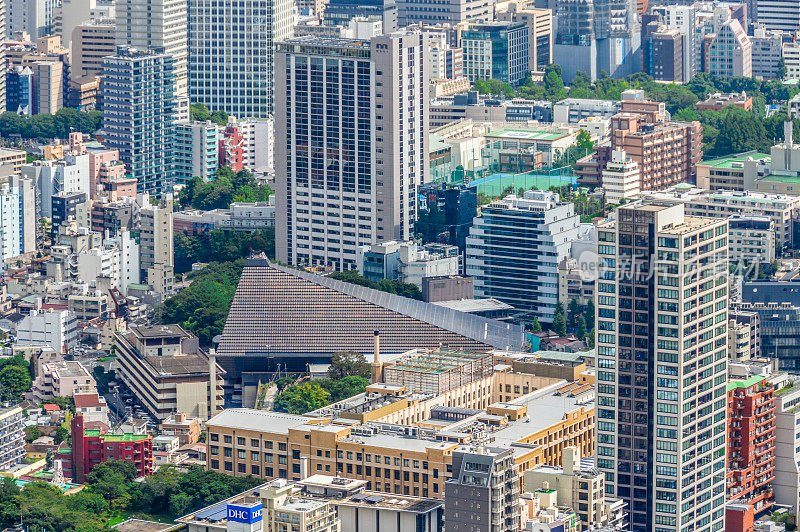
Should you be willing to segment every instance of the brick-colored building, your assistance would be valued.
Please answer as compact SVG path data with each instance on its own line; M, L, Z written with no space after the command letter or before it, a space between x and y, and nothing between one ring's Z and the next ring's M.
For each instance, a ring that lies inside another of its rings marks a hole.
M726 532L743 532L751 530L754 516L765 512L773 506L774 498L771 483L774 479L776 409L773 385L762 376L753 376L743 380L732 380L727 387L728 421L728 450L726 474L726 500L730 502L726 510Z
M83 483L90 472L99 464L109 460L119 460L130 461L136 466L137 476L147 476L152 474L154 469L154 461L152 449L152 437L145 434L124 433L120 434L109 433L102 429L96 430L85 429L83 416L79 414L73 418L71 425L72 449L60 449L58 458L64 460L64 469L68 472L71 468L73 481L77 483Z
M634 112L622 112L612 117L612 127L611 142L612 150L624 150L628 156L640 166L640 190L657 190L682 182L694 182L696 175L696 167L702 156L702 128L699 122L654 122L648 121L647 115L656 113ZM652 102L635 102L641 104Z

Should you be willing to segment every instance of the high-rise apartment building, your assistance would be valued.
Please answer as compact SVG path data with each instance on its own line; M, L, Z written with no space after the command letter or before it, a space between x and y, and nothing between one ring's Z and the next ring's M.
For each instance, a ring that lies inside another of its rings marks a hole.
M512 532L520 529L519 474L512 449L485 448L474 452L459 450L452 453L452 476L445 484L445 519L447 523L447 530L469 530L475 532Z
M782 54L782 33L778 31L768 31L761 26L754 29L754 35L749 37L752 44L752 76L770 79L777 78L780 59Z
M0 176L0 259L5 260L36 250L36 216L34 184L32 180L13 174Z
M698 25L698 8L694 5L664 5L652 7L652 13L661 17L661 21L669 28L678 30L683 37L682 50L683 79L688 80L701 70L700 58L701 56L702 32Z
M771 483L775 478L775 449L776 415L775 386L759 374L746 378L734 379L727 385L728 409L728 463L726 473L726 499L738 506L747 506L747 511L727 511L726 518L728 528L741 530L747 527L733 526L741 521L752 521L754 514L765 512L774 505L774 498Z
M181 98L188 96L188 13L187 0L115 0L116 26L116 45L130 45L140 50L153 49L161 49L172 58L174 69L175 96Z
M524 193L523 197L511 195L482 207L480 216L476 217L466 241L466 275L473 277L475 296L495 298L519 309L530 310L541 322L551 323L558 300L558 263L569 256L572 242L578 238L580 217L575 213L573 203L561 202L558 193L532 190Z
M683 52L684 36L678 30L669 28L665 26L661 26L647 36L646 40L642 44L643 66L644 71L658 81L666 81L683 82Z
M84 76L96 77L102 75L103 61L105 57L113 55L116 51L116 28L113 20L103 19L92 19L76 26L72 32L71 47L72 53L71 74L72 78Z
M417 189L428 173L428 77L425 69L423 33L417 31L404 31L373 38L369 41L308 36L293 38L279 45L276 57L276 108L275 123L276 218L287 222L276 226L276 254L279 261L293 265L310 264L329 266L337 270L355 269L358 247L391 240L409 240L416 217Z
M223 111L241 118L254 117L265 118L273 113L273 93L275 85L281 81L282 74L275 79L275 48L277 43L291 37L293 33L294 3L290 0L246 0L238 2L220 2L216 0L191 0L189 7L189 57L190 67L189 93L192 103L204 103L209 109Z
M728 304L727 283L728 269L727 246L728 225L726 220L685 216L683 206L639 202L617 208L614 218L598 225L597 336L597 467L605 473L606 493L627 501L632 530L656 532L720 530L724 525L726 448L727 314Z
M698 122L668 122L650 119L646 115L647 111L627 110L623 101L623 112L612 117L611 145L613 150L624 150L628 156L639 164L641 190L656 190L681 182L693 180L696 173L696 167L702 156L702 128ZM638 102L646 105L652 102Z
M219 165L219 126L212 122L178 121L175 126L174 160L175 179L176 183L186 183L194 177L199 177L205 181L209 181L214 175Z
M138 189L158 196L171 190L173 178L172 150L175 108L174 85L174 68L172 56L160 50L141 50L126 46L118 46L116 54L105 58L103 74L104 136L108 146L119 150L120 158L125 164L131 177L137 179Z

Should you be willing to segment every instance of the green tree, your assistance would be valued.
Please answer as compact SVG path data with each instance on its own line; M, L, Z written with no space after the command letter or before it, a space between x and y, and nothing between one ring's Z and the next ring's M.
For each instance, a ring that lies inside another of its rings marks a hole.
M778 61L778 65L776 74L778 79L785 79L785 78L787 74L787 68L783 57L780 57Z
M587 332L587 327L584 315L579 315L577 319L576 335L579 340L583 340L586 336Z
M25 427L24 431L25 435L25 440L28 444L32 442L41 436L41 433L37 425L35 425Z
M318 409L330 404L331 394L317 383L311 382L308 382L288 387L277 395L274 405L275 411L297 414L301 414Z
M585 321L587 329L591 330L594 329L595 321L595 305L592 299L589 299L587 302L584 314Z
M572 298L569 303L567 313L568 319L567 321L569 325L573 326L577 324L577 318L581 313L581 309L579 304L576 298Z
M566 322L564 312L564 308L562 303L558 302L554 313L553 330L560 336L566 336Z
M542 332L542 327L538 319L538 317L534 317L533 326L532 325L533 331L534 333L538 332Z
M25 392L30 391L32 382L29 370L25 367L14 365L9 365L4 367L0 373L0 395L3 400L16 402L20 400Z
M206 105L201 103L195 103L190 106L190 115L192 120L197 121L205 122L211 119L211 115Z
M59 426L56 431L54 435L54 443L59 444L65 441L69 435L69 430L62 426Z
M357 376L367 378L371 377L371 368L364 355L354 351L341 351L333 354L327 376L331 379L340 379L350 376Z

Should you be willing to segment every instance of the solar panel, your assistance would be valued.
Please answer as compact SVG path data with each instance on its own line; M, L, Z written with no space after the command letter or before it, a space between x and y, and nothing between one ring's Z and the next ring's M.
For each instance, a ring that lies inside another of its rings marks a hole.
M372 504L377 503L382 501L386 498L381 496L375 495L370 495L366 497L365 496L364 501Z
M365 499L368 495L361 493L360 493L353 495L351 498L351 500L356 501L360 501Z
M195 517L197 519L205 519L213 521L218 521L227 518L227 503L222 503L201 511L196 514Z

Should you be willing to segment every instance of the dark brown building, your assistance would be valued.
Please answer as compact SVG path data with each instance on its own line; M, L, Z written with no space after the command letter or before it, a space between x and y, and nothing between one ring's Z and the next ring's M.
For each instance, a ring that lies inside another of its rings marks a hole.
M644 71L658 81L667 81L680 83L684 81L683 70L683 35L677 30L661 26L657 30L648 34L647 39L643 44L643 53Z

